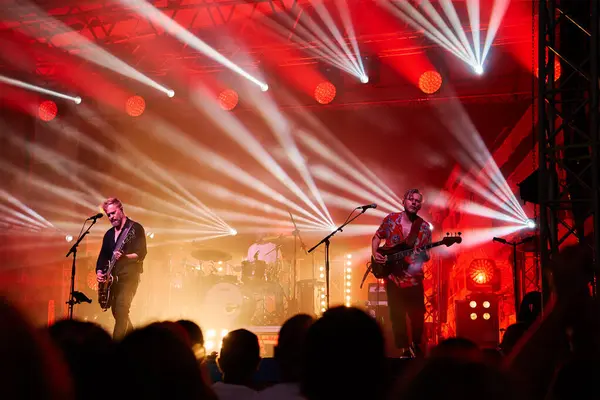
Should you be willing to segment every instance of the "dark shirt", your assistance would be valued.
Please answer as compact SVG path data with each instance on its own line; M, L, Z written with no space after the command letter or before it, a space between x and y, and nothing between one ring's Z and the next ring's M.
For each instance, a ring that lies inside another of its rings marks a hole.
M140 223L132 221L134 225L130 228L135 232L135 236L122 247L123 256L117 262L113 270L113 275L119 277L136 274L141 274L143 271L143 261L147 253L145 230ZM113 227L106 232L104 236L101 250L97 262L96 271L101 270L106 271L116 246L115 235L115 228ZM134 253L138 255L138 259L136 260L126 258L124 255ZM122 235L125 229L122 229L119 235Z

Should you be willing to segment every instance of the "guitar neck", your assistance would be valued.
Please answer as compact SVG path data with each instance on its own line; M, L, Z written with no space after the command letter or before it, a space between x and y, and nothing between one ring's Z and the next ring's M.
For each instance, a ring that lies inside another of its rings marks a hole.
M418 251L426 250L432 248L442 245L445 242L441 241L437 241L426 245L420 246L415 249L409 249L401 251L395 254L393 258L396 259L402 259L411 255L413 252Z

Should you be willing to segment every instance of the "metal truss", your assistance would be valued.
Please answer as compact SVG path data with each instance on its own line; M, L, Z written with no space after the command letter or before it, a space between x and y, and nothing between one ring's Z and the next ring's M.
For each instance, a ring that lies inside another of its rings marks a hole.
M598 196L598 137L598 57L598 23L599 17L597 0L568 1L564 0L539 0L538 62L539 68L538 93L539 189L540 205L540 249L541 267L543 271L548 268L549 262L566 240L576 239L581 242L591 232L595 233L593 243L596 283L599 275L600 223ZM555 79L555 59L561 64L561 78ZM548 284L544 278L543 284L544 292L548 294Z

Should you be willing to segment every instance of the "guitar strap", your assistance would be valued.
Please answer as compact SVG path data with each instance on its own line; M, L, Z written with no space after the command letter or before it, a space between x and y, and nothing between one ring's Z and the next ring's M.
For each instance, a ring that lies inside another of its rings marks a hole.
M408 236L405 241L405 243L408 247L412 247L415 245L423 220L421 217L417 216L417 218L413 221L410 232Z
M121 233L117 242L115 245L115 249L117 249L121 250L123 245L123 243L127 237L129 233L129 232L133 225L133 221L128 219L126 223L126 225ZM114 255L113 253L113 257L114 259Z

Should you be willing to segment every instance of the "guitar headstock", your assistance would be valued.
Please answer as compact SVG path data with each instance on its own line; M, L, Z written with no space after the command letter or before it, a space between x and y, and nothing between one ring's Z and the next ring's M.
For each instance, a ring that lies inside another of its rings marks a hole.
M462 241L461 232L456 232L458 233L449 234L451 233L446 233L446 237L443 238L442 241L443 244L448 247L452 246L454 244L460 244Z

